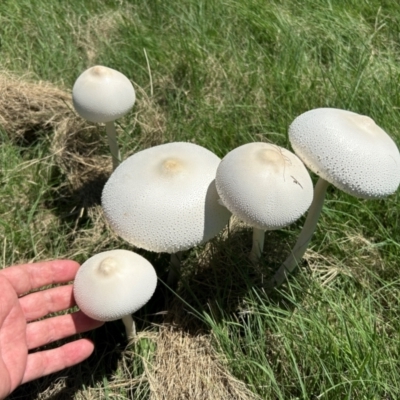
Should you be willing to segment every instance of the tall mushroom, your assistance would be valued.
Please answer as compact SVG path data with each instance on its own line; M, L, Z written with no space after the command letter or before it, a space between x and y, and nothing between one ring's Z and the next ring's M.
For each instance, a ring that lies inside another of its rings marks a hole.
M224 205L235 215L248 224L253 227L253 243L249 258L255 262L259 259L263 250L265 231L279 229L292 223L305 213L312 201L313 191L312 181L305 167L296 155L281 147L265 143L248 143L237 148L228 153L222 160L217 170L216 179L216 185L218 193Z
M278 270L268 285L271 288L279 286L285 279L287 274L293 271L304 255L315 229L323 204L327 187L331 184L349 194L359 198L370 199L377 199L385 197L395 192L400 182L400 157L398 148L390 136L369 117L345 110L330 108L318 108L306 112L297 117L289 127L289 138L294 151L306 165L310 169L320 177L315 187L314 198L307 217L305 224L291 253Z
M84 71L77 79L73 87L72 93L73 105L80 116L89 121L99 123L105 123L109 146L112 156L113 170L119 165L120 159L120 153L116 138L116 133L114 121L129 112L135 103L135 91L129 79L124 75L118 71L104 66L94 66Z
M157 278L154 268L145 258L133 252L125 250L112 250L97 254L87 260L79 269L74 282L74 297L82 312L96 320L103 321L110 321L122 318L128 338L135 334L135 325L131 314L138 310L150 300L156 288Z
M153 147L136 153L125 160L112 174L104 187L102 195L102 206L107 220L116 233L134 246L151 251L171 253L171 267L178 269L178 263L174 263L174 254L204 243L218 234L228 224L230 213L218 203L218 196L215 186L215 175L220 159L213 153L203 147L191 143L175 142ZM168 281L173 283L174 279L171 274Z

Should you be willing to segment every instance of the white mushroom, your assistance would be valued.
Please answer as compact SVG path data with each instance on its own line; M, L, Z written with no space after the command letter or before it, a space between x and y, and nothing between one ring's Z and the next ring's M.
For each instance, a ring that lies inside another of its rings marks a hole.
M305 167L296 155L281 147L265 143L248 143L233 150L224 157L217 170L216 179L216 185L218 193L223 203L232 213L248 224L253 227L253 244L250 257L254 262L260 258L263 249L265 230L279 229L292 223L305 213L311 203L313 195L313 188L311 179Z
M190 143L176 142L156 146L136 153L121 163L108 180L102 192L102 204L106 218L116 233L134 246L157 252L176 253L204 243L217 235L228 224L230 213L218 203L218 196L215 186L215 175L220 159L212 152L200 146Z
M154 293L157 283L156 273L151 263L141 256L133 252L125 250L112 250L97 254L87 260L79 269L74 282L74 296L77 304L83 313L96 320L103 321L110 321L122 318L126 328L127 338L135 334L135 326L131 314L138 310L148 302Z
M129 112L135 103L135 91L129 79L121 73L113 69L102 66L94 66L83 72L77 79L73 87L72 96L74 106L79 115L88 121L106 124L106 131L113 162L113 170L117 167L120 161L120 155L117 143L114 121Z
M314 198L302 231L290 255L281 266L269 284L270 288L278 286L284 281L287 274L295 268L305 253L314 231L323 205L326 190L330 183L347 193L359 198L370 199L382 198L395 192L400 182L400 156L397 146L384 130L377 126L371 118L349 111L330 108L320 108L305 112L296 118L289 128L289 138L295 152L310 169L320 177L315 188Z

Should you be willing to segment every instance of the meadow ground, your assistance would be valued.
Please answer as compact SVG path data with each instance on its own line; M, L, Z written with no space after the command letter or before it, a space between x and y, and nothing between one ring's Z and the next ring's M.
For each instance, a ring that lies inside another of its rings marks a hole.
M221 157L237 146L252 141L265 141L289 148L286 129L297 115L316 107L337 107L370 116L400 144L400 5L391 0L295 1L228 0L220 1L188 0L172 1L84 0L64 2L1 0L0 11L0 268L19 263L66 257L82 262L97 252L115 248L131 248L108 229L100 207L100 192L112 169L103 127L87 123L75 114L70 99L71 86L82 71L97 63L122 71L133 82L138 95L134 111L118 122L118 138L124 158L138 150L170 141L190 141L206 147ZM399 193L378 201L357 200L330 187L318 227L301 269L279 290L267 296L263 285L286 257L305 219L285 229L267 233L261 265L254 267L247 258L251 243L251 230L235 220L215 240L184 253L182 277L174 293L164 286L169 256L137 250L153 263L160 278L157 292L151 302L136 314L139 334L132 343L127 343L120 320L87 334L96 344L95 354L80 365L20 387L10 399L286 399L397 399L400 395L400 306L400 281L398 271L400 244Z

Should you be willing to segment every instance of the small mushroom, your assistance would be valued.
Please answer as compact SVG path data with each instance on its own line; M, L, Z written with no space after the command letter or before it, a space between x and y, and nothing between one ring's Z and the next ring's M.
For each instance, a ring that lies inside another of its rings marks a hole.
M157 283L157 275L151 263L141 256L133 252L119 249L99 253L88 259L79 269L75 278L73 291L76 302L83 313L96 320L103 321L112 321L122 318L128 338L135 334L135 325L131 315L147 303L154 293Z
M305 167L296 155L281 147L265 143L248 143L237 148L228 153L222 160L217 170L216 177L216 187L223 204L235 215L248 224L253 227L253 245L250 254L250 259L255 262L259 259L263 251L265 230L279 229L292 223L305 213L311 203L313 195L313 188L311 179Z
M174 263L177 258L174 254L204 243L217 235L228 224L230 213L218 203L218 196L215 186L215 175L220 159L213 153L205 148L192 143L174 142L153 147L137 152L122 162L112 174L104 187L102 194L102 205L106 219L115 232L128 242L137 247L156 252L173 253L171 267L178 269L179 261ZM169 281L174 281L170 276Z
M73 105L80 116L89 121L99 123L105 123L109 146L112 156L113 170L119 165L120 159L120 154L116 138L116 133L114 121L129 112L135 103L135 91L129 79L121 73L113 69L102 66L94 66L84 71L77 79L73 87L72 93Z
M269 283L269 288L278 287L285 279L287 274L293 271L303 256L314 232L323 204L327 187L331 184L349 194L359 198L368 199L377 199L385 197L395 192L400 182L400 157L398 148L390 136L369 117L345 110L330 108L318 108L306 112L297 117L289 127L289 138L294 151L305 164L310 169L320 177L315 187L314 198L304 225L299 237L289 256L284 262Z

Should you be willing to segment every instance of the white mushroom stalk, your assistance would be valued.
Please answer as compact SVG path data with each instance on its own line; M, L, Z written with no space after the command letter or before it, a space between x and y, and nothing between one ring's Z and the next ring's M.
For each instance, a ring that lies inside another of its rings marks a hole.
M400 182L400 158L399 151L395 143L385 131L375 124L371 118L348 111L329 108L320 108L306 112L295 119L289 128L289 138L295 152L310 169L320 177L315 188L314 199L302 231L291 253L268 284L270 289L283 283L287 275L294 270L301 260L314 233L323 204L327 187L332 184L345 192L358 198L371 199L377 199L385 197L395 192Z
M265 231L283 228L294 222L306 212L311 203L313 195L313 188L311 179L304 165L296 155L281 147L265 143L248 143L233 150L224 157L217 170L216 179L217 190L223 204L234 214L253 228L253 243L249 258L256 263L262 254L264 243Z
M303 257L307 249L317 225L318 220L323 207L326 191L329 186L329 182L325 181L323 178L319 178L314 189L314 197L308 212L307 217L296 243L287 259L283 262L278 270L274 275L271 281L267 283L267 289L270 290L281 285L285 280L288 274L293 271Z
M190 143L176 142L157 146L138 152L126 159L112 174L104 187L102 195L102 206L107 220L115 232L128 242L137 247L156 252L176 253L204 243L216 236L228 224L230 213L218 201L218 196L215 186L215 176L220 160L214 153L200 146ZM175 269L174 273L179 274L177 257L172 257L171 270Z
M120 164L120 152L117 142L114 121L129 112L132 108L136 99L134 89L129 79L121 73L113 69L102 66L94 66L83 72L77 79L73 87L72 93L73 103L76 110L80 116L89 121L99 123L105 123L108 140L114 169Z
M113 250L97 254L87 260L79 269L74 282L74 296L77 304L83 313L96 320L103 321L122 319L125 326L128 339L136 334L136 330L132 315L149 301L155 290L157 283L157 277L153 266L143 257L133 252L125 250Z
M265 235L265 231L267 230L261 228L253 227L252 242L252 247L249 256L250 260L254 263L258 262L261 256L264 249Z
M120 163L121 161L121 156L119 147L117 142L117 138L115 125L114 121L110 121L105 123L107 137L111 155L112 157L112 162L113 170L115 170Z

